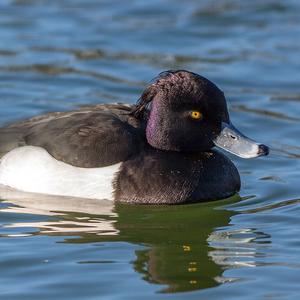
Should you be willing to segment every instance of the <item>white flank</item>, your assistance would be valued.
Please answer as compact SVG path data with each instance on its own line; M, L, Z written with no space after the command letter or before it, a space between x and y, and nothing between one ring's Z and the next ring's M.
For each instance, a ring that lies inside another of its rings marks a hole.
M112 184L114 176L119 169L121 163L110 166L99 168L81 168L72 166L57 160L50 155L46 150L40 147L29 146L25 146L12 150L0 159L0 184L8 186L22 191L45 194L78 197L85 198L113 200L113 188Z

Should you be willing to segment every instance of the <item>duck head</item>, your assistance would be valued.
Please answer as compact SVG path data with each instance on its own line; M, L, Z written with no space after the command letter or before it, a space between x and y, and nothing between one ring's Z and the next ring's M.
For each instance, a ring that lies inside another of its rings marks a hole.
M238 156L245 158L258 157L256 156L267 155L269 151L267 146L256 142L248 138L236 129L232 124L230 120L225 99L224 94L217 86L207 79L197 74L183 70L167 71L160 74L145 90L139 100L133 112L136 117L146 116L147 120L146 133L146 137L149 144L155 148L162 150L188 152L209 151L212 147L217 146Z

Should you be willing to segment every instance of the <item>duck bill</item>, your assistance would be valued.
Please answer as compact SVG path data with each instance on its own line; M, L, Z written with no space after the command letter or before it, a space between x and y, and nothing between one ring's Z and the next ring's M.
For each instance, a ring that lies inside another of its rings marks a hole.
M217 146L237 156L244 158L252 158L261 156L268 155L269 149L266 145L258 143L245 136L230 123L222 122L222 129L219 135L215 138L214 143Z

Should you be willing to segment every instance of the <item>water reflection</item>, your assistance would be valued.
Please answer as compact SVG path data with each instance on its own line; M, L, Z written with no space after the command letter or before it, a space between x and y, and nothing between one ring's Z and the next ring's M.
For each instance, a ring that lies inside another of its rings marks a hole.
M223 271L208 255L210 248L207 242L207 238L216 227L228 225L232 212L213 209L221 204L213 203L208 204L203 204L169 207L158 207L120 206L116 207L119 217L116 226L120 232L119 238L124 239L129 242L141 244L148 246L147 249L137 251L134 266L135 270L143 274L143 278L149 282L167 285L162 291L169 292L187 291L212 287L218 284L215 278L221 276Z
M259 265L256 259L257 257L261 257L266 255L264 253L259 251L261 247L267 246L270 242L270 235L261 232L254 228L241 228L243 229L234 230L218 231L214 232L209 236L208 240L210 245L215 249L209 252L209 256L213 259L213 261L219 265L223 265L225 268L242 267L254 267ZM260 244L264 246L258 245Z
M223 273L226 268L255 265L255 258L258 254L255 241L265 234L249 229L233 231L228 227L231 217L236 213L223 209L216 209L223 205L236 202L240 200L238 196L222 201L200 204L176 206L150 206L120 205L114 206L109 202L103 201L100 206L98 201L79 199L65 197L61 198L52 196L19 195L14 194L13 205L2 202L2 212L37 214L52 216L42 221L17 222L5 225L5 230L14 229L19 231L5 236L36 235L62 235L66 237L64 242L73 244L107 242L124 242L142 245L145 246L135 252L135 258L132 264L135 271L141 274L142 279L152 283L164 285L159 292L173 292L197 290L216 286L222 283L234 280L233 278L224 278ZM29 232L27 228L36 228L35 232ZM6 190L6 195L9 199L10 190Z

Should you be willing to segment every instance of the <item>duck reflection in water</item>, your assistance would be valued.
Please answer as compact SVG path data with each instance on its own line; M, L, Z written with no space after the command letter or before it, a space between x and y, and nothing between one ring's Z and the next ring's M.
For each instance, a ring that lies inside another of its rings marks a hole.
M51 217L45 216L45 221L9 224L5 227L19 228L23 232L25 227L38 228L38 232L29 233L25 231L26 234L37 235L65 235L65 243L79 244L84 243L123 242L143 246L134 252L136 257L132 263L134 270L141 274L142 278L151 283L162 285L157 291L169 293L211 288L231 279L223 276L224 268L232 268L232 262L236 261L235 268L241 261L241 257L232 253L232 245L228 246L230 235L220 235L218 229L226 230L231 218L236 212L219 208L223 206L240 200L239 195L225 200L198 204L175 206L156 206L119 204L114 205L107 201L92 201L86 202L85 199L39 195L33 194L21 195L17 196L8 189L0 195L12 199L10 195L16 198L12 201L16 206L10 205L2 210L16 212L55 215ZM231 263L226 264L226 250L231 253ZM219 250L223 240L224 256ZM254 243L252 257L253 261L256 255ZM214 240L217 236L217 247L214 249ZM253 239L249 239L244 243L252 243ZM252 232L253 237L257 234Z

